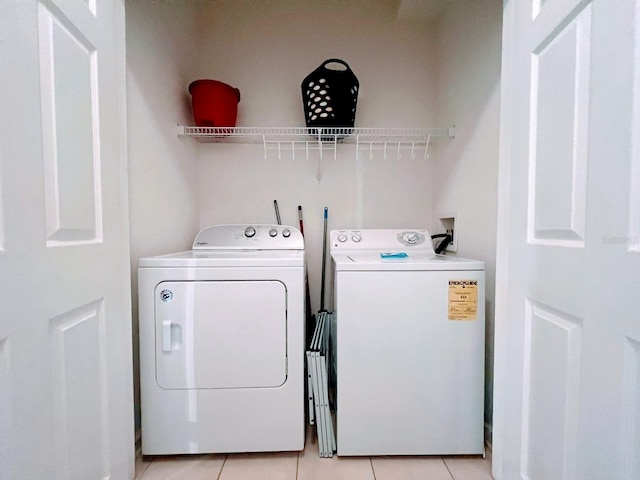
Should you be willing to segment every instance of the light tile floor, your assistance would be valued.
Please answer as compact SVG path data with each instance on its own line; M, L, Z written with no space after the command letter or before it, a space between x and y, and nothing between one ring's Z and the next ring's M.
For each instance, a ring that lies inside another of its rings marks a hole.
M491 480L491 461L477 456L423 457L336 457L326 459L318 457L318 447L314 429L309 427L304 451L292 452L256 454L202 455L137 458L136 463L136 479L143 480Z

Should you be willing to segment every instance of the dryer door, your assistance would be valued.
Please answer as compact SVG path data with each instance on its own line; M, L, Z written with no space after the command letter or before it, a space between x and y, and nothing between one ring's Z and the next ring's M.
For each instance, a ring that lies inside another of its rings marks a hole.
M213 389L267 387L279 387L287 380L287 354L286 335L287 327L286 286L280 281L180 281L176 282L162 282L155 287L155 301L156 377L158 385L165 389Z

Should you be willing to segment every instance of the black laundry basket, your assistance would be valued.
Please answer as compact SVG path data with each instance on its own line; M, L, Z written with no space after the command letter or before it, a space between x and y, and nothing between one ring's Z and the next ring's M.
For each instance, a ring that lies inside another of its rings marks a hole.
M359 82L347 63L339 59L328 59L304 79L301 86L306 127L322 127L339 128L338 138L343 138L352 133L355 121ZM330 64L340 64L346 68L341 70L326 67ZM320 131L314 129L310 132L316 136Z

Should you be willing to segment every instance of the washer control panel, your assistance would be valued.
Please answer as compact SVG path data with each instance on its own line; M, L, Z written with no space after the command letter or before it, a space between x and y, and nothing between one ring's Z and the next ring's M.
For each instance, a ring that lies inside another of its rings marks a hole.
M208 227L199 232L194 241L193 250L212 249L234 249L257 250L277 250L281 249L300 250L304 249L304 240L302 234L297 228L284 225L262 224L252 225L219 225Z
M330 232L330 244L332 250L358 250L362 249L371 250L392 251L401 249L406 250L416 249L433 251L430 234L426 229L355 229L353 230L334 230Z

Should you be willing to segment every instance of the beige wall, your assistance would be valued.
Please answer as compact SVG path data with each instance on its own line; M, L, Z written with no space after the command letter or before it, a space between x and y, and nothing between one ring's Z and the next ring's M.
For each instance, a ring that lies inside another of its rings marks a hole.
M356 127L435 127L435 55L432 28L419 28L396 21L397 1L329 2L291 1L239 2L211 2L201 18L198 77L219 79L240 89L242 97L239 107L238 126L305 126L300 85L303 79L326 59L340 58L349 64L360 82ZM381 155L357 161L354 145L339 145L336 159L323 157L321 182L316 179L317 157L314 153L308 160L301 154L270 155L266 161L261 146L200 145L199 150L199 189L200 222L202 226L221 223L274 222L273 200L278 199L283 222L297 225L297 206L302 205L305 218L306 248L313 310L319 309L323 214L324 205L329 208L329 228L378 228L427 227L431 223L433 172L433 163L419 156L412 161L408 152L399 161L392 154L385 160Z
M192 32L197 11L190 2L154 0L132 0L126 2L128 135L130 214L134 352L134 374L136 378L136 422L139 426L139 411L137 317L137 261L141 257L189 249L198 228L197 167L197 148L190 139L177 138L174 125L190 120L191 112L186 107L184 85L190 76L193 60L191 53L193 41Z
M486 381L485 412L489 425L492 413L494 297L495 293L495 250L497 207L497 182L502 11L502 2L498 0L458 0L449 3L438 19L437 28L438 60L437 90L438 94L437 119L443 124L456 124L456 137L454 142L442 143L434 162L434 193L433 216L436 221L442 215L455 214L459 256L483 260L486 264Z

